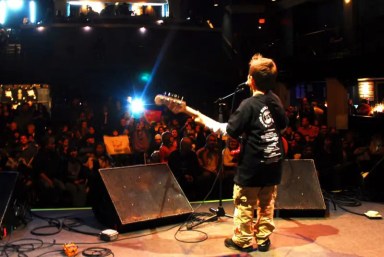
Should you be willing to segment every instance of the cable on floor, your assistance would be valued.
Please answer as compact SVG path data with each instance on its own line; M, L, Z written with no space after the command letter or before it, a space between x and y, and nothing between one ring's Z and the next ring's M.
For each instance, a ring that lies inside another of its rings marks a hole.
M343 191L334 192L330 192L324 191L323 193L324 199L329 201L333 204L334 210L337 210L337 206L338 207L343 210L350 213L361 216L366 216L362 213L355 212L345 207L357 207L362 205L361 201L357 198L357 194L356 192L343 190Z

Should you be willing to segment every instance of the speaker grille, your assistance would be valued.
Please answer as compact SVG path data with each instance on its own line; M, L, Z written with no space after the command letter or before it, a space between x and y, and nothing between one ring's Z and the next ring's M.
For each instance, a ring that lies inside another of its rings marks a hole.
M99 172L109 198L118 217L119 222L118 226L125 226L139 222L156 221L160 219L165 219L184 216L193 212L193 209L183 192L177 181L170 170L167 164L153 164L149 165L142 165L112 168L106 169L100 169Z
M326 207L317 174L313 159L304 159L300 160L286 159L283 163L283 172L281 184L278 187L278 193L276 201L275 208L279 213L280 216L325 216L326 212Z

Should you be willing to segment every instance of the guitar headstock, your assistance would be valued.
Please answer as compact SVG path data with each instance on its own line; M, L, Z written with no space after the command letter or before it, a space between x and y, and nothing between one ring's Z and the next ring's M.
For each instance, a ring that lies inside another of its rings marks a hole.
M169 94L165 95L159 95L161 94L157 95L156 96L154 100L156 105L164 105L168 107L172 112L176 113L185 112L186 110L186 102L182 100L184 99L182 98L180 99L177 95L173 95Z

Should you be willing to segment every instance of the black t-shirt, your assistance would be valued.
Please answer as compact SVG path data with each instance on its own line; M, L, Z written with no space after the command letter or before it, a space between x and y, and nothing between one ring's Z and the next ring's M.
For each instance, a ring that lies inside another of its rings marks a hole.
M241 149L239 159L238 169L234 179L235 183L244 186L269 186L279 184L281 179L281 161L284 156L281 140L280 130L285 128L288 123L288 119L285 114L285 111L278 97L270 91L264 95L258 95L245 99L231 116L228 122L226 130L229 135L234 138L241 138Z

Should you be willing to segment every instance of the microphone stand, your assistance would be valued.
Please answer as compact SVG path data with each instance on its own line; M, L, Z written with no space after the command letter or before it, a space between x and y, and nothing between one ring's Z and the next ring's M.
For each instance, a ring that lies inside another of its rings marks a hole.
M214 104L219 103L228 98L244 90L246 88L242 87L237 87L235 91L230 94L227 95L223 97L219 98L213 102L216 103ZM219 111L220 113L220 108ZM221 122L223 121L218 121Z
M220 217L226 217L233 218L233 216L226 214L222 204L222 197L223 167L223 162L222 158L220 158L221 160L219 165L218 174L217 174L219 181L219 207L218 205L217 209L211 208L209 208L209 211L214 214L213 215L205 219L199 221L193 224L188 224L187 227L188 231L194 227L206 222L213 221L217 220ZM223 105L222 101L244 90L243 84L240 84L233 93L230 94L218 99L214 101L214 103L218 103L219 107L219 119L218 121L222 123L223 121L223 112L222 107L224 104ZM222 149L223 151L222 147L220 153L222 156Z

